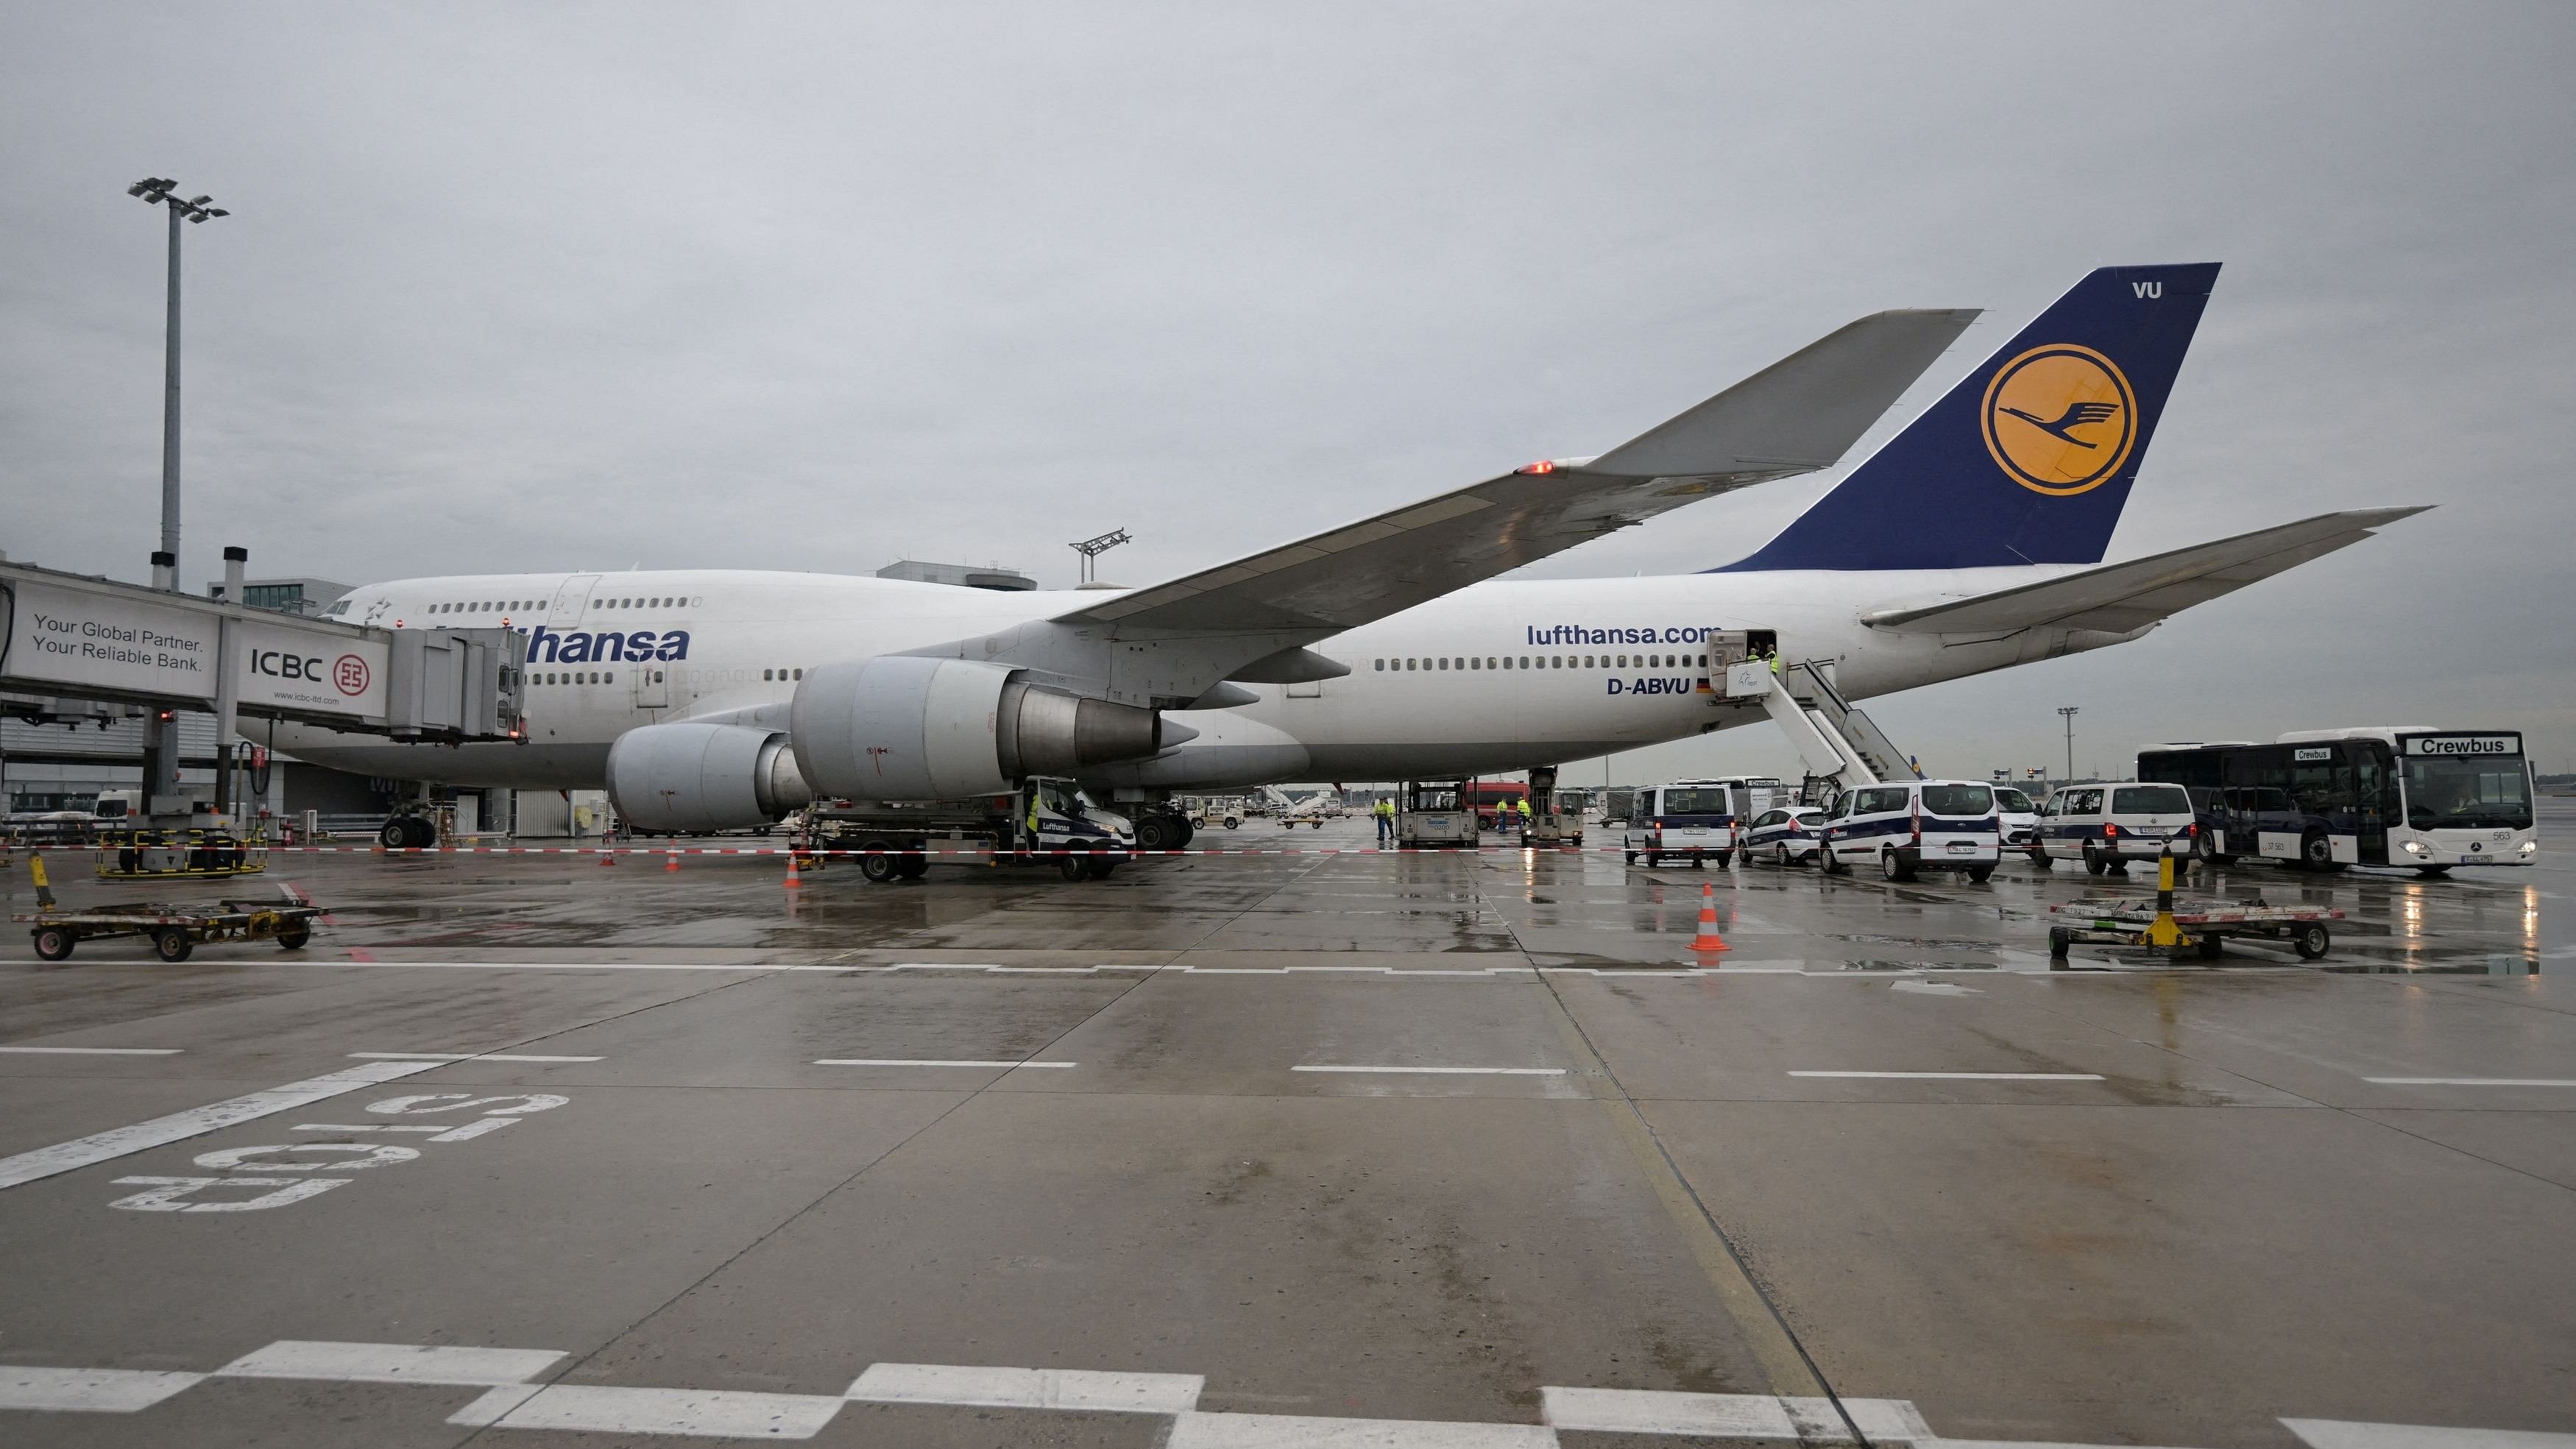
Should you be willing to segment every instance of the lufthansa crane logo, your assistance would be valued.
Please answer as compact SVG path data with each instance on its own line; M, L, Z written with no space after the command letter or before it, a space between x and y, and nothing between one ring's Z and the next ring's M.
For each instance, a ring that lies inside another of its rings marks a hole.
M2086 492L2116 474L2130 453L2136 434L2134 394L2121 370L2100 352L2073 344L2055 344L2027 350L1999 369L1986 390L1982 414L1983 439L1996 463L2020 485L2050 495L2069 496Z

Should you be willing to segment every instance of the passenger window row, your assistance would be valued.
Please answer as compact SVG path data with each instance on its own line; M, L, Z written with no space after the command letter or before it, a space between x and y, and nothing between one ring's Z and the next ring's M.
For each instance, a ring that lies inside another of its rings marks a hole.
M615 683L615 671L573 671L569 672L549 671L541 672L533 676L532 682L539 685ZM660 671L653 671L653 677L658 679Z
M793 670L783 668L779 669L763 669L762 674L763 681L774 681L801 680L803 676L803 671L800 667Z
M475 613L514 613L545 607L545 600L507 600L503 601L451 602L432 605L427 612L431 614ZM703 606L703 596L622 597L596 600L596 607L603 609L665 608Z
M1628 667L1659 668L1707 668L1711 659L1706 655L1639 654L1635 656L1613 655L1550 656L1527 656L1511 657L1414 658L1376 659L1372 663L1376 672L1424 670L1537 669Z

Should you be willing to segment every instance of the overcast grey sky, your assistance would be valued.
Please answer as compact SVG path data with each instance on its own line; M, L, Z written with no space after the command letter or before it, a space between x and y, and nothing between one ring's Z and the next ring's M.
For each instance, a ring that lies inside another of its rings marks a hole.
M1896 305L1991 309L1919 393L1945 385L2089 267L2218 259L2224 273L2111 551L2127 557L2345 506L2440 503L2377 540L2181 616L2138 644L1889 698L1872 709L1896 740L1945 773L2060 759L2056 705L2080 705L2077 765L2120 770L2140 742L2389 720L2526 727L2547 769L2576 769L2576 647L2568 630L2576 356L2576 6L1512 5L49 5L10 0L0 29L0 546L20 560L141 578L158 500L162 229L124 185L163 174L235 213L188 232L188 577L203 578L225 542L251 546L254 572L367 579L468 570L736 565L865 573L899 556L1013 565L1069 583L1072 538L1130 527L1104 576L1141 584L1544 456L1600 451L1857 315ZM1704 503L1541 565L1548 577L1698 570L1742 555L1833 481L1828 474ZM1779 743L1752 729L1621 759L1621 777L1786 765Z

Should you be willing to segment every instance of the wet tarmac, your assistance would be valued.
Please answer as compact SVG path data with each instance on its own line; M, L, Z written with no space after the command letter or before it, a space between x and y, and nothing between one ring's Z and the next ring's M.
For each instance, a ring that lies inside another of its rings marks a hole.
M0 1444L685 1445L787 1437L834 1445L1654 1445L1953 1441L2407 1449L2512 1429L2517 1449L2576 1442L2576 960L2565 924L2576 868L2312 877L2251 865L2192 878L2193 891L2343 910L2322 962L2261 941L2180 965L2093 945L2050 969L2047 904L2153 886L2009 864L1990 882L1892 883L1768 867L1642 869L1607 853L1380 857L1361 821L1201 835L1226 853L1135 863L1104 882L964 866L881 887L836 864L788 891L775 857L283 855L266 879L162 891L197 898L302 891L330 911L311 947L211 946L168 966L137 941L89 943L60 965L0 946ZM132 897L56 865L67 903ZM1706 886L1729 951L1690 950ZM2543 846L2570 838L2576 802L2549 801ZM0 876L12 911L32 905L23 860Z

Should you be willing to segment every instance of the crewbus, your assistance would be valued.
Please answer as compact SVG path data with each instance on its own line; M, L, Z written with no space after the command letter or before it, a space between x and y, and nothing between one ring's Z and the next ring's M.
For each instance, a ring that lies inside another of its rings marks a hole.
M2139 754L2138 780L2185 785L2198 816L2194 852L2222 863L2251 854L2310 870L2335 870L2351 864L2401 867L2436 877L2459 865L2529 866L2537 859L2531 770L2518 731L2439 730L2429 727L2368 727L2286 733L2274 744L2226 743L2169 746Z

